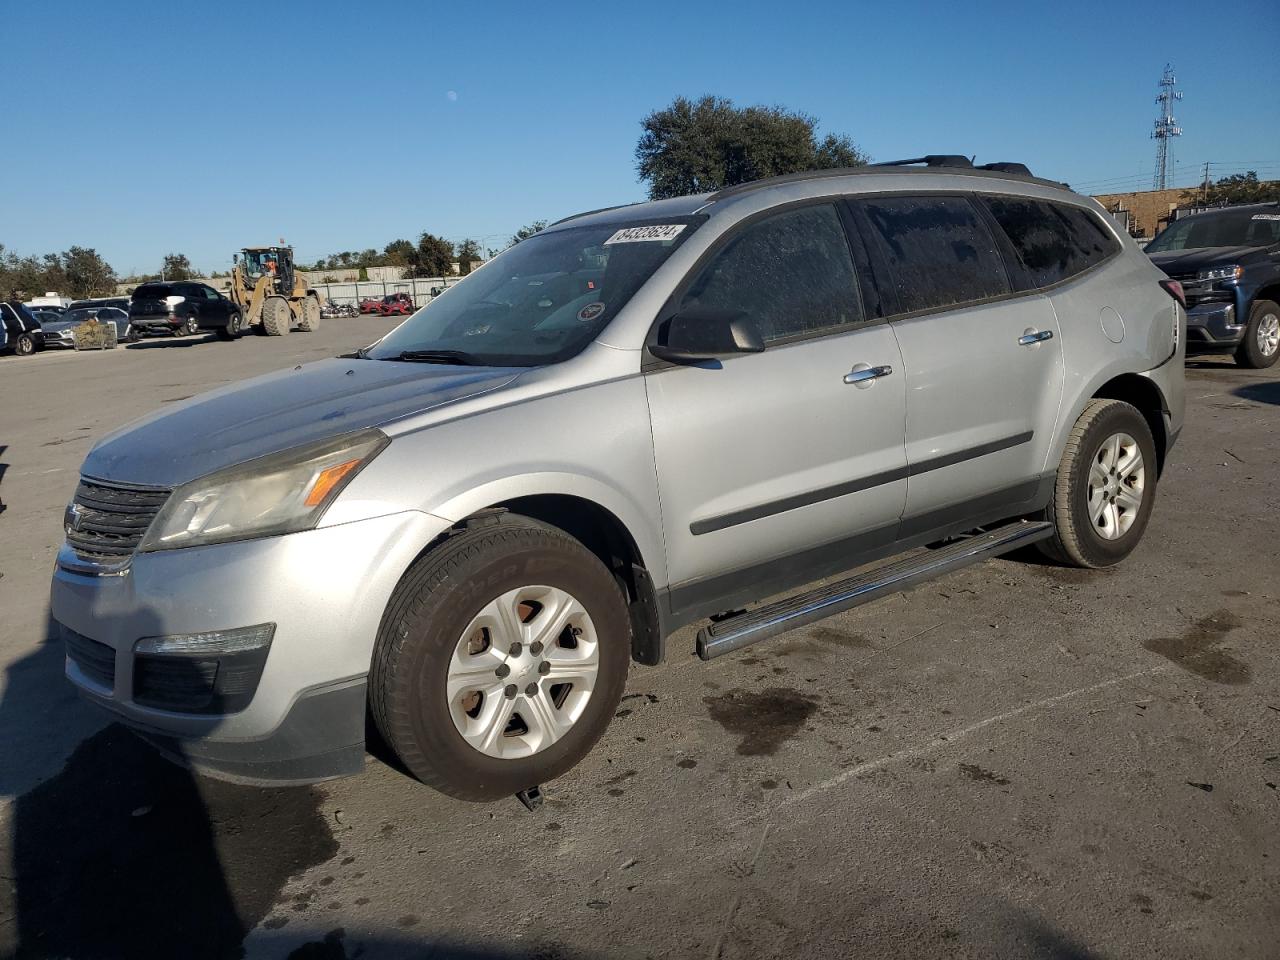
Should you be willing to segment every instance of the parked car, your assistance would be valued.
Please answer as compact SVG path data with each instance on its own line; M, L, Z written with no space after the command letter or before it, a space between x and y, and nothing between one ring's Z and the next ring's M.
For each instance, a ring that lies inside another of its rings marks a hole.
M73 307L61 316L46 322L42 320L42 325L46 335L46 346L72 348L76 346L74 330L83 323L95 318L100 322L114 324L118 343L122 343L137 339L133 332L128 313L120 308L112 306L89 306L87 307Z
M40 296L34 297L26 304L30 309L40 308L61 313L68 309L73 302L71 298L61 296L55 290Z
M243 318L238 305L208 285L186 281L174 282L150 282L138 286L131 295L128 312L133 328L140 334L167 334L175 337L195 335L203 330L213 330L221 340L232 340L244 333Z
M1280 202L1238 206L1197 214L1174 221L1144 248L1156 266L1182 285L1188 308L1188 353L1231 353L1239 365L1255 369L1270 367L1280 358Z
M407 316L415 312L416 307L411 297L406 293L401 292L387 295L379 302L376 309L381 316L401 315Z
M382 302L381 298L373 297L360 298L358 307L360 314L377 313Z
M111 297L89 298L74 301L67 307L68 311L80 309L95 308L103 308L107 307L121 309L127 313L130 305L130 296L125 296Z
M45 336L39 322L22 302L16 300L0 301L0 352L7 352L22 356L28 356L43 348L45 344Z
M1183 425L1185 315L1174 285L1116 228L1096 202L1010 165L981 169L964 166L821 171L570 217L512 247L369 348L219 388L107 435L87 454L52 581L51 608L66 641L68 676L81 693L187 764L244 782L297 782L353 773L363 766L366 710L407 770L447 794L479 801L526 790L570 770L600 737L616 710L631 660L656 665L677 628L702 621L695 650L707 660L971 563L1035 542L1055 561L1085 568L1112 566L1138 547L1155 502L1160 471Z

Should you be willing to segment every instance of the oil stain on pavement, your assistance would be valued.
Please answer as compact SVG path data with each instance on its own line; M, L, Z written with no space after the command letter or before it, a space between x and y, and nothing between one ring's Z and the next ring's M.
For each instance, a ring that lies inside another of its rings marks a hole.
M1230 685L1240 685L1250 681L1252 674L1249 665L1219 647L1226 634L1243 625L1243 621L1230 611L1223 609L1197 620L1182 636L1174 638L1159 638L1143 641L1144 648L1165 658L1182 668L1213 682Z
M742 738L735 751L740 755L751 756L774 754L782 744L796 735L817 706L819 699L788 688L772 687L759 692L735 689L713 697L703 698L712 718L729 732Z
M7 831L0 841L0 863L13 863L12 876L0 888L0 917L10 917L0 934L0 955L9 947L16 957L164 958L240 958L244 937L267 914L291 875L331 859L339 849L320 810L321 794L312 787L261 789L199 778L164 759L122 727L111 726L82 743L60 773L16 799Z

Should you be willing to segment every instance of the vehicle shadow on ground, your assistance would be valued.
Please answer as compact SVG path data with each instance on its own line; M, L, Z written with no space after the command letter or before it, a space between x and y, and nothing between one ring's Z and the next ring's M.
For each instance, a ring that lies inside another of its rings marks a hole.
M22 958L87 957L101 958L241 957L244 937L271 909L290 875L330 859L338 848L320 808L322 797L314 787L260 790L208 780L166 760L125 728L113 723L83 740L59 773L33 785L18 763L0 764L0 793L13 798L0 847L0 955ZM48 701L69 698L84 711L63 675L64 648L50 617L45 640L33 653L8 667L0 714L0 733L8 750L27 730L58 720L48 716Z
M125 349L133 350L165 349L190 347L214 341L218 338L214 335L209 335L175 338L154 338L137 341L126 345Z
M1231 392L1240 398L1266 404L1280 406L1280 380L1272 380L1242 385Z
M159 960L177 956L213 960L244 957L247 935L275 910L290 877L334 859L339 851L319 787L262 788L231 784L201 776L168 760L123 725L96 723L97 710L82 702L64 676L65 648L56 622L49 616L44 640L32 653L7 667L0 705L0 795L12 801L0 828L0 956L26 959L75 957L99 960ZM341 930L301 930L286 939L283 930L263 930L266 945L282 941L301 960L344 960L348 957L408 957L515 958L502 947L444 947L428 932L365 932L354 942ZM59 773L39 770L40 754L48 752L48 730L63 725L79 743ZM161 635L165 629L158 615L142 634ZM569 956L554 946L537 954L546 957Z

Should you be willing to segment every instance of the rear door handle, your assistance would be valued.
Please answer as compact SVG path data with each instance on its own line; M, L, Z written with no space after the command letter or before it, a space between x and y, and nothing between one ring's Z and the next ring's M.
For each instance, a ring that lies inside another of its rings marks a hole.
M1038 331L1030 330L1018 338L1019 345L1026 346L1049 340L1053 338L1053 332L1049 330Z
M843 383L848 384L860 384L869 382L892 374L893 368L889 365L872 366L858 365L843 377Z

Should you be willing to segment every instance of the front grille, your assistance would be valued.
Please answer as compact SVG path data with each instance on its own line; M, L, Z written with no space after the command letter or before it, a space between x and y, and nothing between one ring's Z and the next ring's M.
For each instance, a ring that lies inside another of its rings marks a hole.
M115 665L115 651L111 647L93 640L63 626L62 633L66 646L67 654L84 675L96 683L108 689L114 689Z
M81 559L102 563L121 563L134 552L156 515L167 500L170 490L118 486L82 478L67 516L66 535L68 544Z

